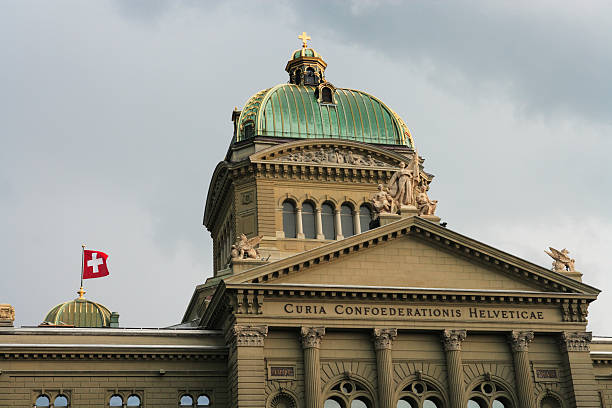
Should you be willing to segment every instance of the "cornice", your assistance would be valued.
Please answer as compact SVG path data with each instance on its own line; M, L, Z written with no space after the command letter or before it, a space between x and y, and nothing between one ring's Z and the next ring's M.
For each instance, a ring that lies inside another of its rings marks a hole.
M600 290L511 255L459 234L419 217L409 217L342 240L333 242L272 263L260 266L228 278L225 283L270 283L280 277L295 273L321 263L326 263L355 252L406 236L416 237L463 257L497 270L512 277L517 278L553 292L566 293L580 293L584 299L594 300Z

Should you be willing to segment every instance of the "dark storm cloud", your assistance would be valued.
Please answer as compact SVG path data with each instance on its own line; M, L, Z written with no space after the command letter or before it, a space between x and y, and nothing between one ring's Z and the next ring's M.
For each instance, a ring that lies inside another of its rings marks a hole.
M433 67L432 80L448 84L449 80L445 76L454 71L461 73L473 91L485 85L497 82L506 85L523 111L530 114L569 113L582 115L589 119L612 124L612 83L608 80L612 69L612 53L609 46L612 36L612 6L604 6L599 12L587 10L593 3L586 4L555 2L546 7L542 4L524 5L520 2L458 1L353 2L353 7L348 7L346 2L315 0L308 2L297 2L295 6L303 19L315 25L317 30L332 33L338 41L375 50L394 60L412 64L419 63Z

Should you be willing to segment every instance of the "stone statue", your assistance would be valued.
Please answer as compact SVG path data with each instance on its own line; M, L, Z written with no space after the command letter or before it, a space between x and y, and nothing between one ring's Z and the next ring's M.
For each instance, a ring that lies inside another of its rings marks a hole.
M399 163L399 169L393 175L389 181L387 186L390 193L399 204L400 206L405 205L416 205L415 194L416 187L420 180L420 172L418 162L418 154L415 152L411 161L412 169L408 168L404 162Z
M566 271L571 272L575 272L574 264L575 260L570 258L568 255L570 252L565 248L560 251L550 247L549 248L551 252L543 251L548 254L554 260L552 266L552 270L556 272L564 272Z
M372 196L371 201L377 213L393 213L397 212L397 206L395 201L384 185L380 184L378 186L378 191Z
M437 206L438 200L430 200L427 194L429 187L426 182L422 182L418 189L416 197L416 204L418 212L418 215L434 215Z
M233 259L257 259L260 255L258 250L254 247L262 240L263 236L261 235L248 239L245 234L241 234L235 245L232 245L231 255Z

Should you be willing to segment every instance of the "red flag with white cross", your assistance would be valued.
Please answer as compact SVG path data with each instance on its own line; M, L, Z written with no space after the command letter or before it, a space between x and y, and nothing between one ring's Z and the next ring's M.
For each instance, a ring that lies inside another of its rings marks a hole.
M83 268L82 279L88 279L102 277L109 275L107 264L108 255L104 252L93 250L88 250L84 249L83 254Z

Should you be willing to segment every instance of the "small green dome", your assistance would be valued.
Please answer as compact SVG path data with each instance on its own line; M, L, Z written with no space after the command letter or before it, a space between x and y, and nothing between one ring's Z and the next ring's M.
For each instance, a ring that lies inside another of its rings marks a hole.
M293 60L297 59L301 57L307 57L318 58L322 59L322 58L314 49L310 48L302 48L298 50L297 50L292 54L292 58Z
M60 304L51 309L45 317L43 325L68 325L76 327L110 327L111 319L111 313L109 309L100 304L83 298L68 301Z
M392 110L377 98L362 91L337 88L333 90L333 103L321 103L317 96L317 87L292 84L282 84L259 92L250 98L241 113L236 134L236 143L258 136L267 137L308 139L336 139L356 141L377 144L402 145L414 148L412 137L404 121Z

